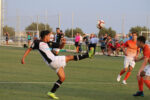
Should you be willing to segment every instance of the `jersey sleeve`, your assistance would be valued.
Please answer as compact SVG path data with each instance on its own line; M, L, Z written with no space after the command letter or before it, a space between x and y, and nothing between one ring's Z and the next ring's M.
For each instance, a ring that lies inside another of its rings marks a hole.
M148 47L144 49L143 54L145 58L150 58L150 49Z
M56 42L49 42L48 45L50 48L59 48L60 46L60 44Z
M64 38L64 34L61 34L61 38Z
M32 50L38 49L39 45L38 47L38 41L33 41L33 42L30 47L30 48L34 49Z

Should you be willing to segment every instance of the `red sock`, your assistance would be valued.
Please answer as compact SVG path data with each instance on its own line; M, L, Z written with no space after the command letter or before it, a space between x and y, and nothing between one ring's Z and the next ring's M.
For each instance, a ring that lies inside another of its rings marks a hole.
M125 76L124 80L127 80L129 77L131 73L132 72L127 72L126 76Z
M144 82L149 89L150 89L150 80L144 80Z
M126 71L122 70L121 69L120 76L124 74L125 72Z
M138 83L139 91L143 91L143 85L144 81L142 76L139 81L138 79Z

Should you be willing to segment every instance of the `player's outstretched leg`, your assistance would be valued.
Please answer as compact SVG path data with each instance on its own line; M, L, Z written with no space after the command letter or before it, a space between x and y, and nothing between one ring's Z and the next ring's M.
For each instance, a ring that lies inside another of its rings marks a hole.
M66 56L66 62L72 61L72 60L76 61L81 60L87 58L92 58L94 55L94 48L90 48L92 49L87 53L78 55L70 56Z
M59 78L58 82L57 80L50 92L47 93L47 95L53 99L59 99L55 94L55 93L57 90L61 85L64 81L65 79L65 75L64 68L63 67L59 67L61 68L59 69L57 74Z

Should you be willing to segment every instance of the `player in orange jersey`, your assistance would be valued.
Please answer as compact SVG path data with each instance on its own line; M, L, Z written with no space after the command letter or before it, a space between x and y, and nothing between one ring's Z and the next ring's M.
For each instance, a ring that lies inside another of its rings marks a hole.
M137 43L138 47L142 49L143 51L143 57L139 58L136 58L135 61L139 61L144 60L138 72L137 77L138 81L139 91L135 94L132 96L144 96L143 87L144 82L149 89L150 89L150 64L148 64L147 66L148 61L150 63L150 48L146 43L145 45L146 38L144 36L140 36L139 38L138 36Z
M137 57L138 57L139 51L139 50L136 44L137 40L137 33L133 32L132 35L132 37L133 35L132 40L128 40L124 45L122 48L123 51L125 55L124 62L124 70L123 68L117 78L118 83L119 82L121 78L121 74L122 76L126 71L127 73L122 83L125 84L127 84L126 81L129 77L131 73L131 72L133 69L135 65L135 63L134 58Z

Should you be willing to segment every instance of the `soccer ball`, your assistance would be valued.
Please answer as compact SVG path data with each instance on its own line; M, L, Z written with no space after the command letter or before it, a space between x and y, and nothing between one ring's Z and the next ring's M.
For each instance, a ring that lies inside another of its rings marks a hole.
M100 29L105 27L105 23L104 20L98 20L97 28L99 28Z

